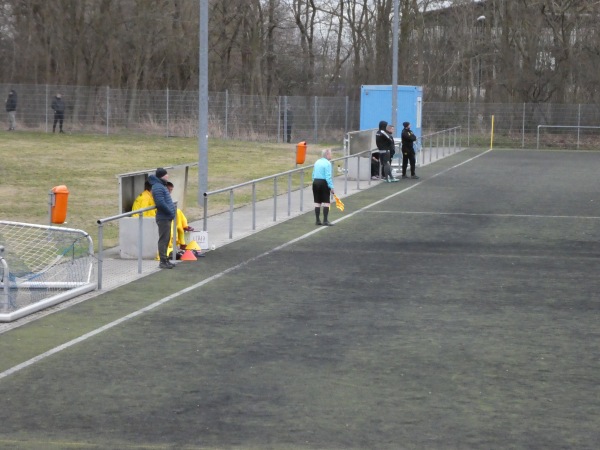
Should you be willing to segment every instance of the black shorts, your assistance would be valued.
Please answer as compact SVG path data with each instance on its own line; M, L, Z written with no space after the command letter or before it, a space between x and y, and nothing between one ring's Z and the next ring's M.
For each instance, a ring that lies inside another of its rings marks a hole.
M330 203L330 199L331 191L328 185L326 180L322 179L315 179L312 185L314 201L315 204Z

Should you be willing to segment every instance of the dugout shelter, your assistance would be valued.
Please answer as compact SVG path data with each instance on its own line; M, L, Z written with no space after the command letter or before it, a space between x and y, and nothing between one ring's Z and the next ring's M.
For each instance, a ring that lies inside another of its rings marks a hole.
M155 173L155 168L117 175L119 186L119 214L131 212L133 204L138 195L144 191L144 185L149 175ZM138 250L139 219L135 217L127 217L119 220L119 245L121 258L130 259L137 258ZM173 201L177 202L178 208L184 210L188 184L190 168L198 165L198 161L174 166L164 166L168 173L170 181L174 184L175 188L172 195ZM143 217L143 241L142 258L151 259L156 256L156 244L158 237L158 232L154 218Z

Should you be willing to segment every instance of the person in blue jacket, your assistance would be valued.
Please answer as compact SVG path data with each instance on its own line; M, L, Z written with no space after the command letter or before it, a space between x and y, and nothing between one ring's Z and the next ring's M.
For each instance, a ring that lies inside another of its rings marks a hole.
M322 151L322 157L315 162L312 177L313 182L312 187L315 206L316 225L334 226L328 220L328 216L329 212L331 195L334 194L334 187L332 177L332 166L330 161L332 157L330 148ZM322 206L324 220L322 223L320 219L320 212Z
M167 250L170 238L171 228L171 224L176 214L176 210L167 186L168 174L164 168L156 168L155 175L148 175L148 180L152 186L152 196L156 205L156 222L158 226L159 235L158 240L158 250L160 261L159 268L164 269L171 269L175 266L169 260L167 256Z

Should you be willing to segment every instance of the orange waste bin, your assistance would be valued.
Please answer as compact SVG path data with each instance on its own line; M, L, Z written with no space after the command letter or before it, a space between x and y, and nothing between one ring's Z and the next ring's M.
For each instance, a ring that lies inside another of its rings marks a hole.
M302 141L297 144L296 151L296 164L304 164L306 156L307 145L306 141Z
M58 224L64 223L66 219L68 200L69 191L65 185L52 187L52 191L54 199L53 203L51 207L51 223Z

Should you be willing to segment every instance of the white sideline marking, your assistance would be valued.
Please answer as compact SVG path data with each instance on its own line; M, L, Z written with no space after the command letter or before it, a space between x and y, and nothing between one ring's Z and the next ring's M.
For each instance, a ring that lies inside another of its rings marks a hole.
M248 264L305 239L310 236L316 233L329 228L330 227L319 227L314 230L278 246L270 250L229 268L204 280L170 295L154 303L74 339L51 349L41 354L8 369L0 373L0 380L9 376L51 356L132 319L156 308L184 294L194 290ZM410 190L427 180L422 180L413 184L382 199L346 215L332 222L334 223L340 222L394 197ZM428 179L434 178L464 164L465 164L491 151L491 149L482 153L431 176Z
M499 217L516 218L531 218L554 219L573 219L577 220L581 219L596 220L600 219L600 216L575 216L553 215L523 214L477 213L451 212L419 211L374 211L373 214L396 214L429 215L446 215L469 216Z

